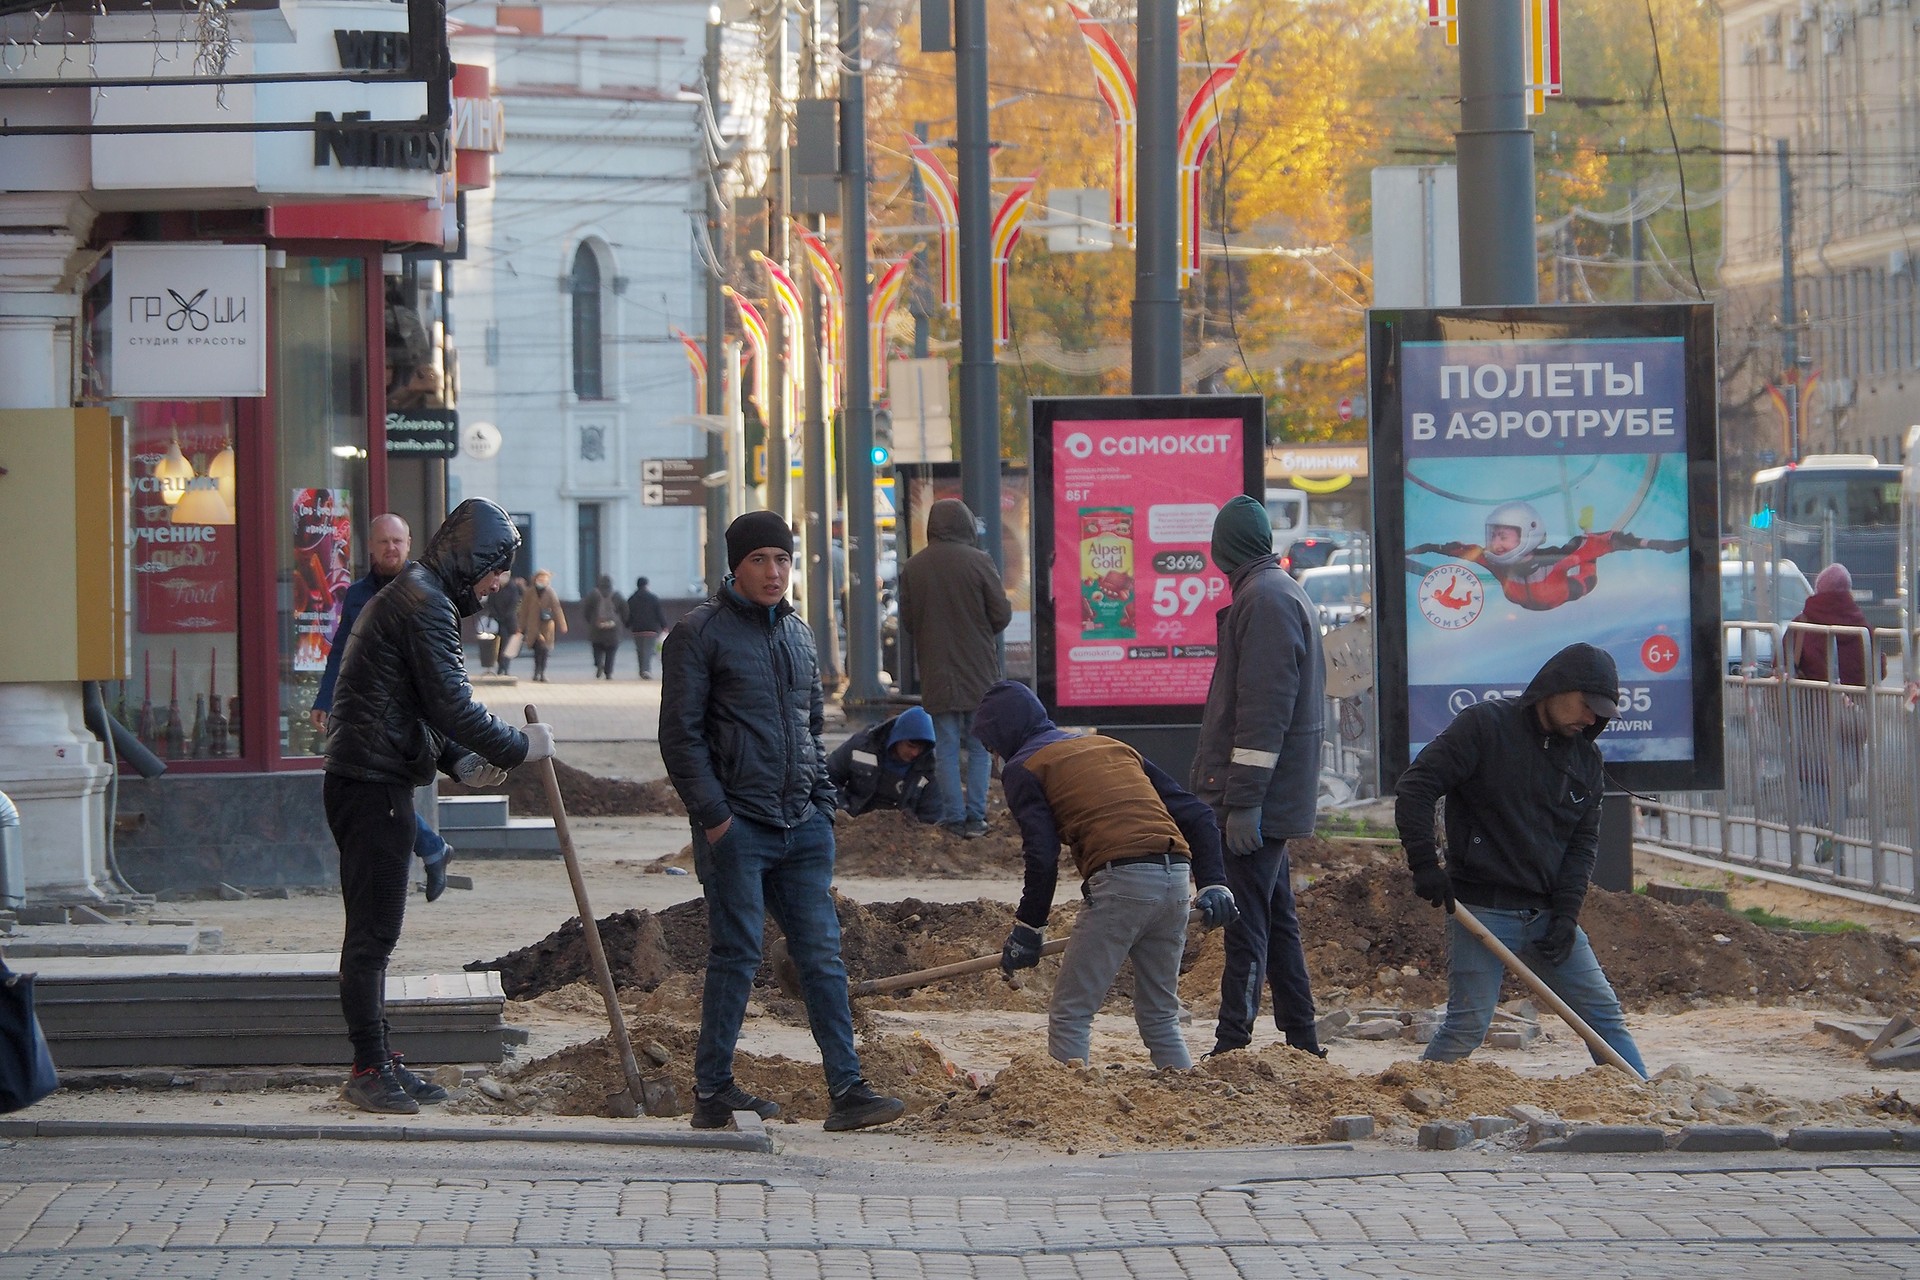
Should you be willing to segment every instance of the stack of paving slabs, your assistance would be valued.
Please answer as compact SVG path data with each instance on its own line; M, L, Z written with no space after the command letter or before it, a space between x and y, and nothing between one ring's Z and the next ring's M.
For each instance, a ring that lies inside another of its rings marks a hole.
M50 957L18 961L16 967L36 974L36 1008L57 1065L64 1069L121 1066L209 1067L351 1063L351 1054L338 994L337 958L331 954ZM385 1005L395 1044L414 1064L498 1062L524 1035L503 1022L505 999L497 971L388 978Z
M1893 1017L1866 1047L1867 1059L1870 1067L1913 1070L1920 1069L1920 1013L1910 1012Z

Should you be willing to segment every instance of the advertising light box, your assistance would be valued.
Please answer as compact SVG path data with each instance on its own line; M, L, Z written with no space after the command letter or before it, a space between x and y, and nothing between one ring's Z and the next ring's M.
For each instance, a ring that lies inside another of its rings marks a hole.
M1385 311L1369 314L1369 353L1374 395L1377 637L1384 786L1468 704L1520 695L1545 660L1570 643L1585 642L1608 651L1619 670L1621 711L1598 740L1617 787L1710 788L1721 782L1715 398L1711 307L1661 306Z
M1217 613L1231 603L1226 576L1211 560L1212 520L1231 497L1263 492L1264 418L1258 396L1039 398L1032 402L1035 513L1034 563L1037 694L1062 723L1118 726L1198 724L1215 663Z

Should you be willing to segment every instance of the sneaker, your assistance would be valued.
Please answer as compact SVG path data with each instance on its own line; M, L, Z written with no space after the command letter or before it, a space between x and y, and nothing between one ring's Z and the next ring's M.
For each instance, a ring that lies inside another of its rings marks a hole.
M712 1096L696 1095L696 1104L692 1114L691 1127L698 1129L720 1129L732 1124L734 1111L752 1111L766 1121L781 1115L781 1106L776 1102L758 1097L734 1084Z
M1314 1041L1298 1042L1290 1038L1287 1041L1289 1047L1302 1052L1307 1053L1324 1060L1328 1057L1327 1050Z
M982 837L987 834L988 826L984 818L965 820L963 832L964 838L971 839Z
M963 838L966 833L966 823L958 821L953 822L943 822L939 824L940 830L947 835L957 838Z
M1813 855L1814 861L1818 864L1824 865L1832 862L1834 858L1834 841L1828 837L1820 837L1814 846Z
M446 1102L449 1097L448 1091L443 1087L414 1073L404 1065L401 1054L393 1053L390 1059L393 1075L408 1096L417 1104L432 1105Z
M863 1079L832 1099L830 1113L822 1127L827 1131L848 1131L881 1125L897 1119L904 1112L904 1103L900 1099L879 1094Z
M1208 1059L1221 1057L1225 1055L1246 1049L1248 1046L1244 1044L1230 1044L1223 1042L1217 1042L1215 1046L1203 1056Z
M391 1060L380 1067L356 1069L343 1089L343 1098L367 1112L408 1115L419 1113L419 1104L409 1093L398 1077Z
M446 890L448 868L454 851L451 845L446 845L438 859L423 862L425 877L425 895L427 903L432 903L438 900Z

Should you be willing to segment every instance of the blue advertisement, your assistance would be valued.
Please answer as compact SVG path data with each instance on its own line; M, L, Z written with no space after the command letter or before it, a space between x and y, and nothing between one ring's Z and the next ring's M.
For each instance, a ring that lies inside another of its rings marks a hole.
M1687 364L1683 337L1407 341L1400 349L1403 374L1400 387L1409 748L1415 754L1467 704L1517 695L1550 656L1576 638L1608 650L1621 674L1621 712L1598 741L1609 762L1690 760L1695 752L1692 592L1689 571Z

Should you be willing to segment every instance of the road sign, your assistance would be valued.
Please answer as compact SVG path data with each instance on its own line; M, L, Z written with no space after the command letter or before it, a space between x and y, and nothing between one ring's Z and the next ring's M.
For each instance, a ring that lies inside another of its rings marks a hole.
M704 507L707 499L702 479L705 469L705 458L644 459L641 464L641 498L643 505L655 507Z
M1340 420L1344 422L1352 419L1354 412L1354 403L1352 397L1340 397L1337 406L1337 413Z

